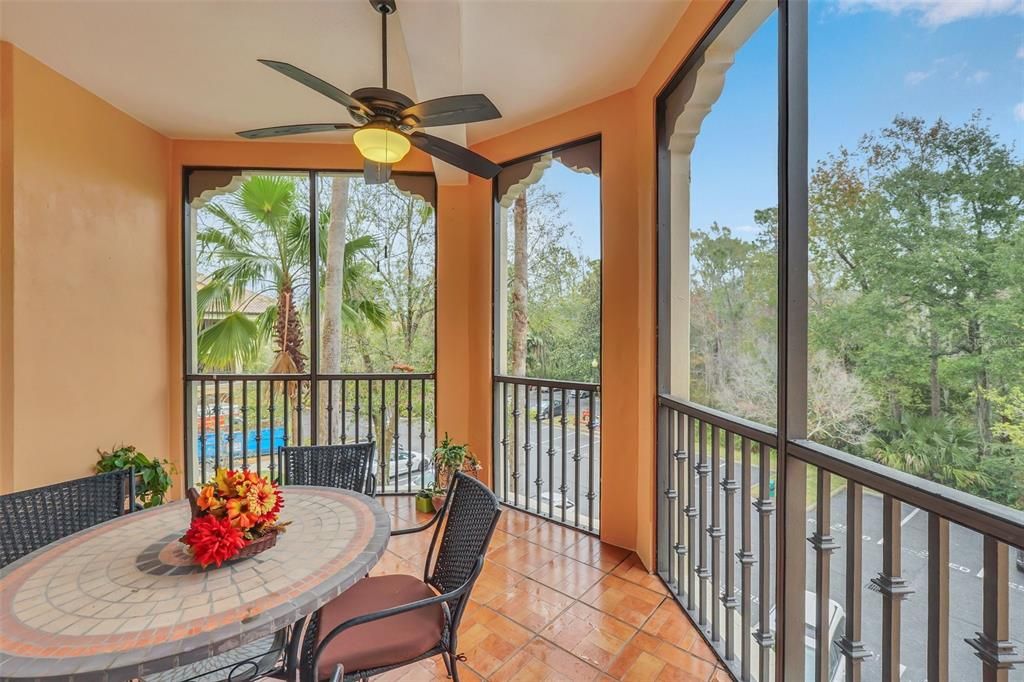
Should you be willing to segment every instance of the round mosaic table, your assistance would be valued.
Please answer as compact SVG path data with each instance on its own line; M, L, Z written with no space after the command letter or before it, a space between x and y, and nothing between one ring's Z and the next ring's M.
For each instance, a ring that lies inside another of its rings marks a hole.
M267 636L305 617L352 585L373 567L385 550L390 532L390 518L379 503L361 494L331 488L285 486L281 520L291 522L274 547L254 557L203 570L194 563L178 541L189 523L189 504L177 502L115 519L55 542L0 570L0 679L124 680L192 663Z

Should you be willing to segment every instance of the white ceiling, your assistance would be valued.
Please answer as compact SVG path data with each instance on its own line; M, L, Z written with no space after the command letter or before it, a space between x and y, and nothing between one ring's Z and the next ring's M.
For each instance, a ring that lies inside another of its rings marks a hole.
M340 106L255 62L258 57L290 62L346 90L380 85L380 19L366 0L0 0L0 36L154 129L173 138L233 139L236 130L296 122L350 122ZM398 0L399 11L389 22L389 85L417 100L474 91L487 94L503 114L500 120L430 130L462 144L477 142L634 86L690 0ZM460 173L438 162L441 181L460 182ZM340 133L290 138L299 141L341 140Z

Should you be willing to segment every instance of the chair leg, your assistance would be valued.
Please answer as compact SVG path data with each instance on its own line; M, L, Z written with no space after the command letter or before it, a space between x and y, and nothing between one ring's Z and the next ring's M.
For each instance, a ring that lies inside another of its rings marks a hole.
M457 665L458 665L459 658L456 654L451 657L451 675L453 682L459 682L459 677Z
M448 678L453 678L453 662L447 651L443 651L441 654L446 670Z

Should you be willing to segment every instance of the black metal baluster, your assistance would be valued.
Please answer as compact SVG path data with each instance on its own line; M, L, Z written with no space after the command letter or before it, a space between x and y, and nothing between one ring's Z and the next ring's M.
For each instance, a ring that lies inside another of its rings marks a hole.
M327 425L326 444L334 444L333 425L334 397L333 392L334 380L328 379L327 382L327 413L326 417Z
M421 447L420 482L421 486L425 486L425 469L428 456L433 462L432 452L428 453L425 446L425 414L426 410L425 387L426 381L420 378L420 435Z
M234 380L228 380L228 418L227 423L228 469L234 470L234 452L235 446L234 423Z
M579 516L580 508L580 494L581 484L580 480L581 442L580 435L582 427L580 417L580 392L578 389L574 395L574 453L573 457L574 471L573 501L574 503L574 525L578 528L580 524Z
M752 626L751 599L752 584L751 577L752 567L756 560L752 550L751 517L752 505L751 498L752 480L751 457L751 441L744 437L741 441L741 502L740 506L741 520L741 549L737 556L741 569L741 638L740 646L741 668L741 681L748 682L751 678L751 636Z
M677 582L676 594L680 595L684 593L685 575L684 559L688 556L690 539L687 534L686 521L688 507L691 500L687 483L687 476L689 453L686 443L687 433L685 417L682 413L672 410L676 424L676 436L674 457L676 473L676 487L679 497L676 507L676 526L677 540L674 546Z
M566 505L568 488L567 483L567 440L566 425L567 421L566 416L568 405L566 398L566 388L561 388L562 402L562 411L560 424L561 426L561 485L558 487L561 494L561 500L562 522L566 523Z
M215 424L215 470L221 468L221 459L220 455L221 445L221 428L220 424L221 404L219 385L219 379L214 377L214 394L215 404L214 408Z
M711 430L711 484L710 488L711 508L711 521L707 531L710 539L711 551L711 604L712 642L719 642L721 638L721 611L717 605L721 597L720 591L721 581L721 540L723 533L721 526L720 493L719 495L721 477L720 436L721 429L712 425Z
M361 412L360 389L360 380L356 378L355 383L354 427L355 431L355 442L360 442L360 416ZM380 481L381 485L385 482Z
M542 504L543 466L542 460L543 452L542 444L543 434L541 419L542 391L542 387L537 385L537 408L535 417L537 452L536 465L536 473L537 477L535 481L537 494L536 505L536 511L538 515L542 514L541 506Z
M520 437L520 425L519 418L521 413L519 409L519 388L518 384L512 384L513 401L512 406L513 432L513 446L512 450L513 456L512 469L513 506L519 506L519 459Z
M347 395L348 383L346 379L342 379L341 382L341 414L340 412L341 444L347 444L347 421L348 417L347 406Z
M524 432L525 436L524 455L524 467L525 471L524 488L524 508L529 511L529 491L532 484L530 476L530 457L532 449L530 431L530 385L524 385Z
M879 590L882 595L882 678L884 682L899 682L900 676L901 621L901 612L902 600L913 591L901 575L901 533L902 529L901 502L890 495L883 495L883 552L882 571L871 581Z
M656 501L656 549L657 572L671 584L672 580L672 570L668 551L672 538L672 512L671 508L673 491L669 464L671 447L671 435L668 426L668 409L659 405L657 410L656 459L656 490L658 494Z
M738 603L735 593L735 493L739 486L734 477L735 442L733 432L725 431L725 476L720 485L724 493L725 533L726 544L724 557L725 563L725 586L721 601L725 611L725 657L728 662L735 658L735 638L734 633L735 613Z
M830 669L830 649L831 643L829 631L830 575L830 565L831 553L839 547L831 534L831 474L823 469L817 468L817 494L816 529L808 539L816 554L816 576L815 607L816 618L815 647L815 672L818 680L828 680Z
M261 381L257 378L255 386L255 413L256 431L255 435L256 447L256 469L259 475L263 476L262 459L262 446L263 436L261 406Z
M1009 626L1010 601L1009 594L1009 547L991 536L985 535L983 549L983 630L976 633L977 637L965 640L975 651L982 663L982 682L1008 682L1010 669L1022 662L1010 637Z
M201 480L189 482L191 483L204 483L208 480L206 470L206 401L206 379L201 379L199 384L200 388L200 446L199 451Z
M707 423L701 420L699 424L698 464L695 470L698 477L698 502L699 526L700 532L698 549L699 565L697 574L700 581L699 586L699 597L698 624L702 627L706 627L708 623L708 579L712 576L708 565L706 512L708 505L708 488L706 478L710 471L707 449Z
M400 402L399 387L399 382L396 380L387 382L392 385L394 392L394 396L393 407L394 411L393 418L393 438L395 479L394 492L398 494L399 465L400 459L399 455L400 447L399 420L399 406ZM382 409L382 416L386 415L385 400L386 392L384 379L381 383ZM382 419L382 435L387 422Z
M927 678L928 682L950 682L949 677L949 521L931 512L928 521L928 629Z
M837 644L846 659L846 682L861 682L862 661L871 656L861 640L862 586L863 486L850 479L847 490L846 531L847 538L845 598L846 621L845 632Z
M294 444L290 441L291 424L291 416L289 406L290 389L289 382L285 381L282 386L282 398L283 408L282 412L283 428L283 442L286 447ZM283 475L283 467L282 472Z
M659 446L659 468L663 473L664 494L666 499L664 520L659 520L659 527L664 527L666 534L663 547L659 548L659 554L663 554L670 589L677 583L675 562L669 551L678 545L677 530L674 523L678 513L677 507L679 502L678 483L675 479L675 461L674 452L678 449L670 411L667 407L660 407L659 412L659 422L661 426L661 435L662 442Z
M276 461L279 456L279 451L275 451L276 441L275 406L275 384L274 380L269 380L269 391L268 402L270 437L269 448L270 470L272 480L275 480L275 468Z
M509 467L508 462L508 420L509 416L508 395L508 384L503 381L499 382L501 386L502 422L501 454L502 468L501 476L502 480L502 501L507 503L509 487L508 478Z
M588 436L588 491L587 495L588 503L588 530L594 531L594 501L596 497L595 487L595 478L594 471L596 454L594 429L595 430L596 409L595 396L596 390L592 390L588 391L589 401Z
M407 398L406 402L407 420L407 448L409 455L407 463L406 492L412 493L412 479L413 469L412 465L413 421L413 387L412 378L406 381ZM421 451L421 462L424 455L426 454Z
M296 406L296 438L297 436L296 445L303 445L303 428L302 421L303 399L303 394L302 390L303 382L301 379L295 382L296 386L296 398L295 402Z
M697 423L695 417L688 417L687 440L688 460L687 493L688 505L686 511L686 515L688 519L688 537L689 541L687 567L687 608L692 611L696 609L697 589L697 576L698 572L696 564L698 550L693 545L700 542L700 536L697 530L698 514L696 486L697 451L695 446L697 435Z
M249 436L248 421L248 381L243 379L242 382L242 445L243 469L249 470L248 445Z
M758 630L754 637L759 647L759 680L771 680L770 652L774 644L774 633L770 627L771 585L770 567L771 563L770 546L771 516L775 508L774 500L769 497L771 475L769 447L762 443L759 449L759 497L754 506L759 514L759 588L758 592L759 610Z
M548 388L548 448L547 452L548 458L548 468L549 476L548 480L549 494L549 518L554 518L554 496L556 491L554 478L555 468L554 464L555 452L554 444L555 440L554 432L555 414L554 402L556 389L553 387Z

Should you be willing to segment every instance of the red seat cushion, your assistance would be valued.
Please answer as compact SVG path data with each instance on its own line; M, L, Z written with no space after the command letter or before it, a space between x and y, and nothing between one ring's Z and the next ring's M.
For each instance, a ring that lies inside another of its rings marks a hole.
M337 636L329 643L320 659L318 679L329 679L339 662L347 673L385 667L415 658L438 646L441 640L445 619L441 605L437 604L350 628ZM333 628L352 618L435 596L436 592L421 580L408 575L387 575L363 579L321 609L318 645Z

